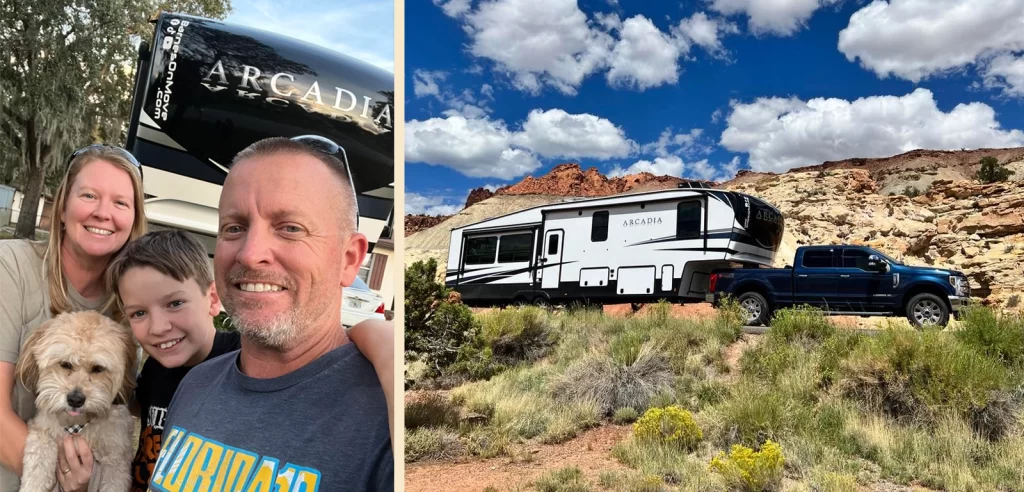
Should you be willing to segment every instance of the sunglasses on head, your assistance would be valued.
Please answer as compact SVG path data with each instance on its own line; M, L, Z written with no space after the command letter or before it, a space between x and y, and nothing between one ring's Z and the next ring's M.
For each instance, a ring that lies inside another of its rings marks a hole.
M105 149L113 150L133 165L138 171L140 178L143 176L142 166L136 158L128 151L122 148L106 144L93 144L81 148L72 153L68 159L65 168L69 169L72 162L76 157L90 150Z
M314 150L334 157L340 160L344 165L348 180L348 183L352 190L354 196L356 193L345 149L330 139L316 135L302 135L291 138L290 140L300 143ZM358 201L354 205L356 208L356 225L358 230L359 215L358 210Z

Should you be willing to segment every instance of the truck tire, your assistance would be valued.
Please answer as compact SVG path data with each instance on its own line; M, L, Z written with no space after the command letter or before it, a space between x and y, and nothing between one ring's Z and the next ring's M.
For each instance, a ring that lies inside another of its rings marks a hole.
M927 293L924 293L913 296L907 304L905 309L907 318L913 326L920 328L928 324L932 324L944 327L947 325L950 317L950 310L945 301L933 294Z
M770 316L770 308L768 303L764 296L757 292L750 291L740 295L737 300L747 313L746 325L753 326L763 325L767 327Z

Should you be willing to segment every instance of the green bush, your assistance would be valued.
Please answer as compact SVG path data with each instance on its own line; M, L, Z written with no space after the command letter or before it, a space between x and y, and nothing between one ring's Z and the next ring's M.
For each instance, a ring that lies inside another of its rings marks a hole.
M429 460L452 460L464 454L464 447L456 434L448 430L427 428L419 428L406 433L405 441L405 462L411 462Z
M633 423L638 419L639 413L634 409L630 407L623 407L615 410L613 414L612 421L616 424L620 425Z
M214 318L214 324L215 328L219 331L223 331L232 332L237 331L233 325L226 311L223 311Z
M802 341L821 342L827 339L836 333L837 328L821 310L808 306L798 306L791 308L781 309L776 312L771 322L769 337L788 342Z
M1024 362L1024 318L1018 315L998 315L990 308L978 306L969 306L962 309L961 314L961 329L956 332L956 336L964 343L977 349L985 354L1003 361L1009 364L1016 364Z
M692 451L703 438L703 433L696 423L691 413L677 406L670 406L665 408L652 408L648 410L633 424L634 436L642 442L656 442L677 446Z
M793 366L798 356L799 348L783 343L773 343L769 341L765 341L757 346L744 352L740 360L740 366L743 374L771 381L776 381L778 377Z
M915 187L907 185L903 190L902 194L910 198L914 198L921 195L921 192Z
M572 466L556 470L545 475L535 481L534 485L539 492L587 492L591 490L590 484L586 481L581 470L578 467Z
M454 428L458 426L460 414L459 407L453 403L445 396L438 393L428 393L419 398L413 399L405 403L405 429L412 430L422 427L431 427L435 428L446 427Z
M1011 374L1005 366L946 333L932 330L922 332L896 331L892 330L861 343L842 363L840 387L846 395L900 419L912 418L932 422L939 413L950 411L981 426L996 425L992 420L1005 412L999 408L1006 405L1005 395L1011 388ZM996 428L976 429L988 435L1001 435L1012 422L1003 422Z
M736 490L758 492L776 490L781 486L784 458L781 447L770 439L757 451L741 445L734 445L728 455L724 452L719 452L710 462L710 468L723 476L730 487Z
M425 363L427 377L437 377L446 373L448 368L458 360L462 347L475 343L479 336L479 327L470 310L464 304L448 302L449 292L435 279L436 261L432 258L426 261L419 261L406 268L405 275L406 296L405 301L406 316L405 318L406 362L421 360Z
M975 179L987 184L989 183L1002 182L1008 180L1011 175L1015 174L1015 172L1006 168L1004 164L999 163L995 157L988 156L982 158L979 162L981 166L974 176Z
M528 306L517 308L510 308L490 312L480 316L481 332L485 345L490 348L493 358L500 364L513 364L523 361L533 361L543 357L555 342L547 312L539 307Z

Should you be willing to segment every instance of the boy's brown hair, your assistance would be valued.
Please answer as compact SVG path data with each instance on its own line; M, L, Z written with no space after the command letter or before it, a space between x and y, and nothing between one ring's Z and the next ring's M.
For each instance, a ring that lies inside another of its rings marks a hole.
M184 231L171 229L151 232L133 241L129 241L119 254L112 260L106 272L105 281L108 291L114 294L119 312L124 309L117 282L130 268L141 267L150 267L180 282L184 282L190 279L196 281L204 293L210 288L213 278L208 263L206 250L199 241Z

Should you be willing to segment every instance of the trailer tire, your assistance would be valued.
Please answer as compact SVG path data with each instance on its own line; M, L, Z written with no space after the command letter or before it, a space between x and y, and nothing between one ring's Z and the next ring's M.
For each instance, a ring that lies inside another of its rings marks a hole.
M747 325L754 326L762 325L767 326L770 318L770 307L765 297L761 294L755 291L751 291L741 294L737 299L737 301L749 315L745 321Z
M538 295L533 299L533 304L538 307L549 310L552 308L552 305L548 298L542 295Z
M948 324L950 317L950 308L940 297L930 293L921 293L912 297L905 307L906 316L912 325L916 328L922 328L927 324L932 324L944 327Z

